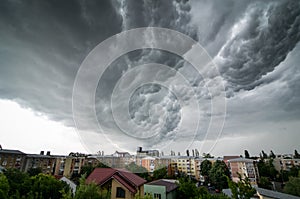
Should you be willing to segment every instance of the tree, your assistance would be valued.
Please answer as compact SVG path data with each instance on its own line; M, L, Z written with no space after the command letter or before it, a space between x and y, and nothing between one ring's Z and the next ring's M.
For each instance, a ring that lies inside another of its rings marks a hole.
M148 171L145 167L141 166L138 165L133 162L132 162L124 168L128 169L127 170L131 172L136 174L145 179L147 179L149 175L148 172Z
M214 158L214 156L213 156L209 153L205 154L207 153L203 153L203 158Z
M272 184L271 183L268 178L269 177L261 176L258 184L259 187L267 189L271 189Z
M191 179L187 178L180 178L179 181L179 186L178 191L179 197L177 198L184 198L189 199L197 197L201 196L200 195L199 189L196 187L196 183L194 183Z
M200 172L203 177L204 175L205 181L208 180L209 172L212 167L212 163L208 160L205 160L201 162L200 168Z
M228 184L230 189L231 189L232 194L232 198L237 199L249 199L255 195L256 191L251 185L250 181L247 177L244 179L243 180L240 174L238 174L239 176L239 182L236 183L229 179L231 178L227 177Z
M300 178L298 177L290 177L289 181L286 184L284 188L284 192L292 195L299 196L300 196Z
M40 174L38 173L42 173L42 168L38 167L39 168L31 168L26 172L30 175L28 176L34 176Z
M153 173L153 178L156 179L160 179L167 178L167 168L166 167L162 167L164 168L156 169Z
M260 177L261 176L268 177L274 180L275 178L276 180L276 177L278 173L278 172L275 168L273 164L273 159L272 159L265 161L264 160L260 160L257 164L258 169Z
M106 190L100 190L100 189L96 184L92 182L93 183L86 184L85 178L86 176L84 173L80 179L80 184L78 189L77 187L76 193L74 198L77 199L106 199L110 198L110 195L108 191Z
M31 182L31 188L30 192L37 198L44 198L59 199L63 196L62 195L61 191L63 190L66 192L68 192L70 188L69 187L66 183L58 180L53 177L54 176L43 174L39 174L35 176L33 176L30 178Z
M299 159L300 159L300 155L296 149L294 152L294 158Z
M272 159L276 158L276 157L272 150L270 152L269 158L274 158Z
M9 195L9 183L5 175L1 173L0 174L0 198L7 199Z
M9 192L9 196L19 195L22 196L26 196L29 192L31 188L30 179L29 175L26 173L24 173L17 169L7 169L4 173L9 183L9 188L10 186Z
M246 150L244 150L245 158L250 158L249 152Z
M229 177L230 175L229 169L223 161L217 160L213 165L209 172L209 178L211 183L218 189L223 189L228 187L227 179L226 176Z
M267 159L268 157L268 156L262 149L262 159Z

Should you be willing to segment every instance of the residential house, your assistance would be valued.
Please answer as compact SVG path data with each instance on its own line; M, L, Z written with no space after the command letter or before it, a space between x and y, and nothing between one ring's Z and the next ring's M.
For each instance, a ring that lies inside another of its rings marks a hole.
M134 198L136 194L143 195L144 191L143 185L146 183L146 180L134 174L124 170L115 169L111 168L96 168L87 178L85 182L90 183L94 182L95 183L103 189L108 189L111 193L111 199L120 198L132 199Z
M177 191L178 185L176 184L176 180L164 179L160 179L146 184L144 186L144 195L149 194L155 199L176 199L177 194L176 189Z

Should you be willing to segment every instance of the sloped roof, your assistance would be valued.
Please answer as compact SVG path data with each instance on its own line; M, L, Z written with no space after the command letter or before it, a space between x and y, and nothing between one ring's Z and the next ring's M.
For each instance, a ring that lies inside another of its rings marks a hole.
M111 168L96 168L88 177L86 180L87 184L93 182L100 186L104 184L110 180L110 179L114 179L116 180L127 188L130 192L135 193L136 193L136 188L142 185L147 181L142 178L132 173L122 170L115 169Z
M176 181L173 182L169 180L162 179L158 179L160 180L153 181L149 183L146 184L148 185L152 185L165 186L166 188L166 192L168 193L176 189L177 187L178 189L178 185L174 182Z
M255 189L256 189L259 194L267 197L278 199L300 199L300 197L295 196L288 194L283 193L274 191L261 188L256 187Z

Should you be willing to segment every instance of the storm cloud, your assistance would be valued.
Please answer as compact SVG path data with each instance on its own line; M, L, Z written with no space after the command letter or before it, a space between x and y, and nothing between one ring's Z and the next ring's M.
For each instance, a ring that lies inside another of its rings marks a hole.
M84 144L91 147L91 151L98 150L100 144L104 150L112 150L111 143L116 148L133 151L137 144L150 148L161 148L172 140L166 151L173 147L183 151L187 147L203 148L201 152L213 149L204 147L203 142L219 138L221 143L232 138L232 142L244 137L268 137L271 143L279 143L271 136L276 122L276 136L282 128L287 136L291 135L290 142L277 149L285 152L298 145L294 141L300 138L295 132L298 127L297 122L300 118L299 108L300 104L299 75L300 3L296 1L211 1L203 0L199 1L173 0L162 1L150 0L137 1L131 0L79 1L30 0L28 1L2 1L0 7L0 98L14 101L25 107L70 127L75 128L72 113L72 98L74 81L81 64L94 47L106 39L123 31L144 27L161 27L178 31L199 42L213 61L204 65L201 73L181 57L166 51L155 49L139 49L121 56L108 66L100 79L95 95L95 104L97 119L110 143L92 137L99 132L90 132L84 135ZM210 121L213 115L221 124L222 114L210 104L223 94L224 84L227 106L226 121L222 134L218 133L216 128ZM167 86L151 83L139 85L125 100L126 85L156 77ZM155 63L168 66L171 70L139 70L140 65ZM133 82L127 83L121 78L133 70L129 79ZM121 83L125 88L113 96L113 92ZM86 123L85 127L87 131L98 124ZM112 105L118 110L118 118L113 115ZM215 127L217 132L207 136L208 128L213 132ZM216 152L223 150L214 145ZM236 146L236 150L241 150L244 146ZM81 95L85 95L87 91L82 89ZM268 147L277 147L267 143ZM180 74L184 79L177 78ZM126 126L125 131L120 125ZM87 114L83 117L91 117ZM253 148L254 152L259 149Z

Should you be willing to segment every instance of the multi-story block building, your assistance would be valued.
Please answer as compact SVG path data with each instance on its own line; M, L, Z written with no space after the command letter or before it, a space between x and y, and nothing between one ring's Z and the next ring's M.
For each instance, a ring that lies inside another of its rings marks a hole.
M278 158L274 158L273 160L273 164L276 170L278 171L283 170L288 171L293 167L300 167L300 159L291 158L285 157L280 157Z
M4 167L6 169L11 168L15 168L21 170L23 170L24 161L25 161L26 154L18 150L16 150L4 149L0 148L0 166Z
M49 150L45 156L43 151L42 150L40 154L27 154L25 159L24 168L23 170L26 172L30 169L33 168L41 168L42 172L46 174L53 174L54 172L55 164L56 160L55 157L51 156Z
M250 181L251 185L257 185L257 183L259 179L259 175L257 166L255 160L251 159L243 158L234 158L236 159L231 159L227 161L228 165L228 167L231 173L231 177L234 182L238 182L240 180L239 178L239 174L243 180L244 179L247 177Z
M64 176L68 178L72 176L74 174L79 174L81 170L81 168L84 164L85 160L85 157L81 157L65 156L55 156L56 160L55 164L55 168L54 175L59 175Z
M156 159L153 157L145 157L141 159L141 166L142 166L147 169L148 172L153 173L156 168Z

